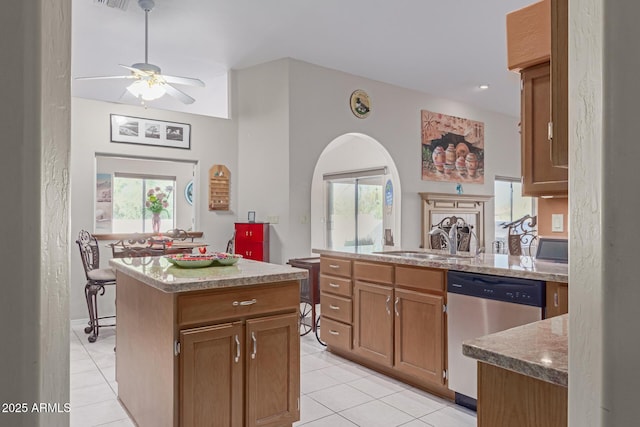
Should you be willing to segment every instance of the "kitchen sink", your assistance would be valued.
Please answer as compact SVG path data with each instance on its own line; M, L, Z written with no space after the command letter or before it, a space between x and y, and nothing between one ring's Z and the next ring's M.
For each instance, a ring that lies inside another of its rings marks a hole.
M442 253L440 254L416 251L383 251L381 252L375 252L375 254L395 256L408 258L430 260L438 261L455 262L465 260L469 260L475 257L470 254L450 254Z

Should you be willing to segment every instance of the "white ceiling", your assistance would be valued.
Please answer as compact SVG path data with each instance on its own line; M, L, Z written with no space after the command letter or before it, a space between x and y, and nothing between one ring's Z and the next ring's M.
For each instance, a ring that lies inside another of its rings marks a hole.
M530 4L535 0L156 0L156 6L149 16L149 62L160 66L165 74L200 78L207 84L206 88L179 87L197 99L191 106L184 106L173 98L149 102L152 107L217 116L226 109L227 70L244 68L279 58L290 57L338 70L515 116L519 115L519 76L506 70L505 14ZM119 75L127 72L116 64L144 63L144 12L137 6L137 0L130 0L126 11L99 5L93 0L73 0L72 76ZM102 81L73 81L73 96L120 102L137 103L134 97L119 99L129 81L124 80ZM490 84L489 90L479 90L478 84Z

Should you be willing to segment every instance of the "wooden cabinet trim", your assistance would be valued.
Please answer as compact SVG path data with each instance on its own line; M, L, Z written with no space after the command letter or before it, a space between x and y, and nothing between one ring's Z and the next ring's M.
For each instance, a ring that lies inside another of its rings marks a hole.
M396 288L404 288L441 293L443 293L445 289L445 271L443 270L420 267L416 267L396 266L395 271L395 282Z
M394 266L389 264L354 261L353 266L353 276L355 280L361 280L392 285L394 280Z
M336 277L324 274L320 274L320 289L321 293L328 293L340 295L347 297L352 297L352 283L351 279Z
M231 288L222 290L199 292L191 292L178 296L178 324L181 328L218 322L233 319L244 319L282 311L297 311L299 304L299 285L297 281L290 281L243 288Z
M320 268L321 274L326 274L336 276L346 277L351 278L352 273L351 260L321 256L321 263Z

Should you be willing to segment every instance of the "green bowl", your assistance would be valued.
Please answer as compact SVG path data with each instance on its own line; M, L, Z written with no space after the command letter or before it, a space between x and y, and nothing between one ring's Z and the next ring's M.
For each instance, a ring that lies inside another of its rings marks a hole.
M175 265L185 268L200 268L207 267L214 263L216 259L215 257L209 255L203 256L192 255L190 256L186 256L182 258L172 258Z

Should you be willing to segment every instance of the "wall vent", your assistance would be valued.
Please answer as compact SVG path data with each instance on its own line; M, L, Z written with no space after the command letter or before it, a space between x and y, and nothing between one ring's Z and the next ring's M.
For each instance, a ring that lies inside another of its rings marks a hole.
M94 0L94 4L95 3L107 6L112 8L116 8L122 10L122 11L126 11L129 1L130 0Z

